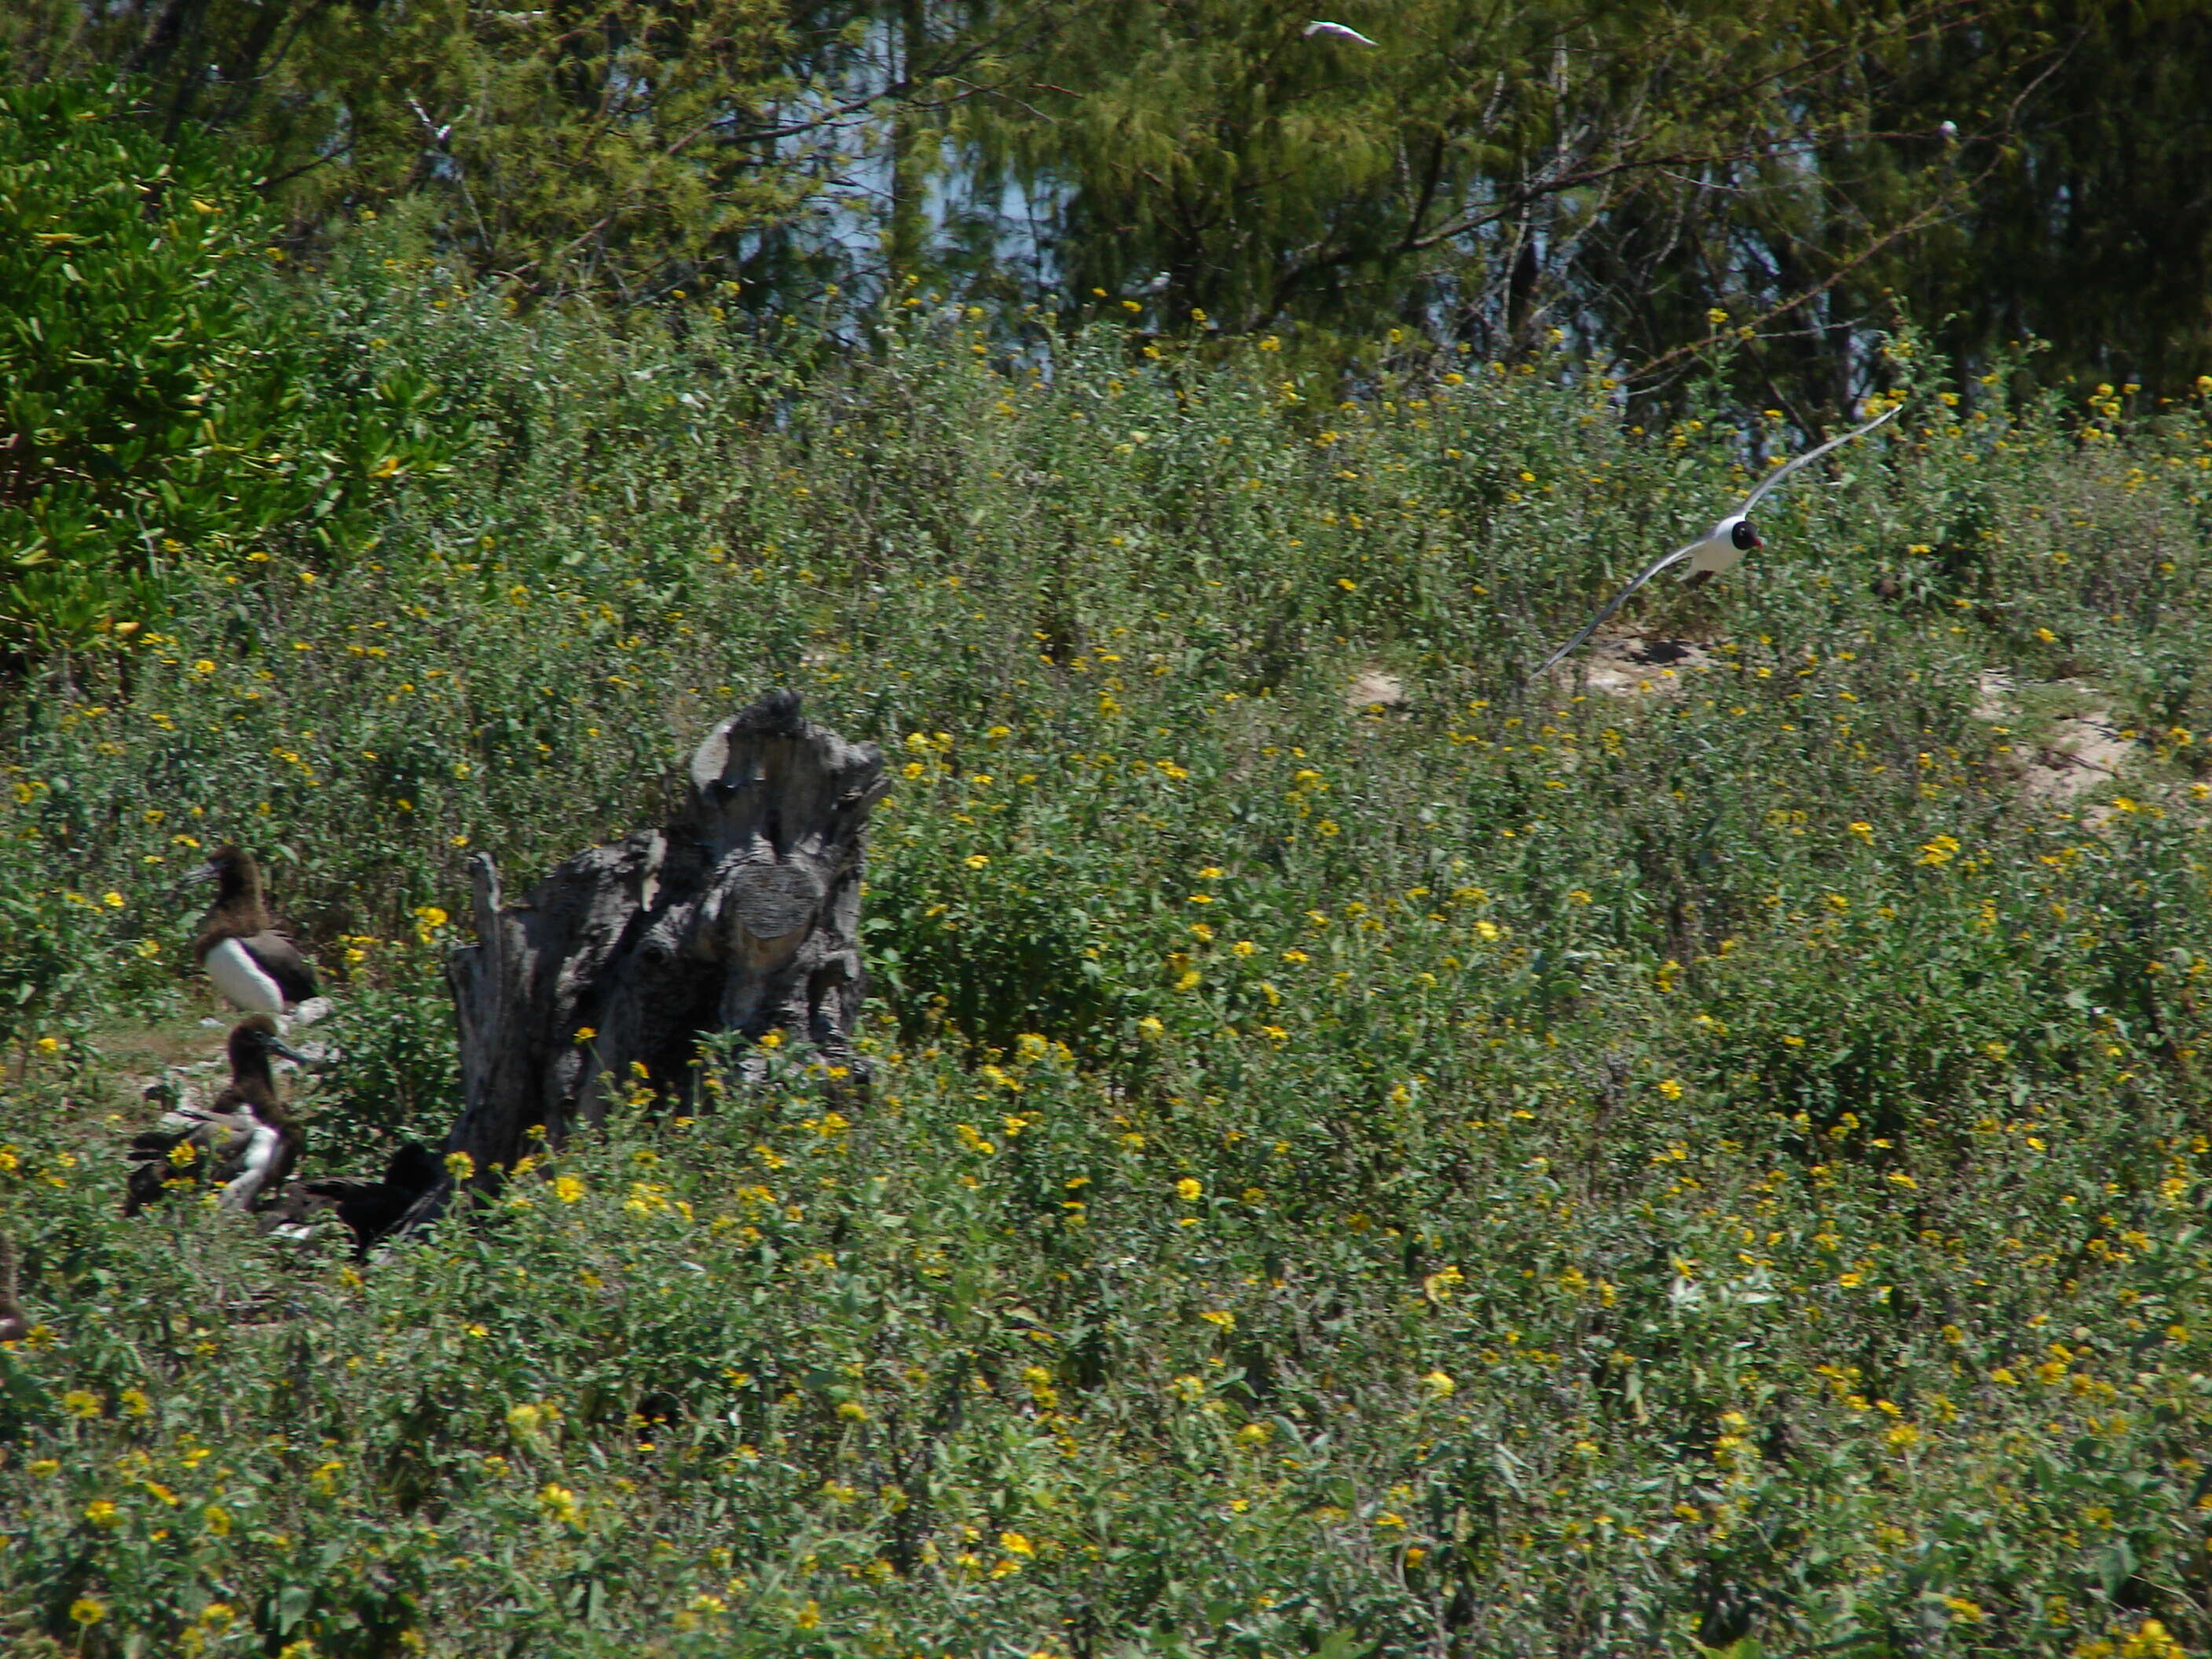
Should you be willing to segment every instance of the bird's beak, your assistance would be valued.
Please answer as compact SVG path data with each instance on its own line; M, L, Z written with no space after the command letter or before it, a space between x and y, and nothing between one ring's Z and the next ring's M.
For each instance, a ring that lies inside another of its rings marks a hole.
M176 879L179 888L215 878L218 872L213 863L203 863L187 871Z
M272 1037L268 1040L267 1045L270 1051L302 1066L312 1064L308 1057L279 1037Z

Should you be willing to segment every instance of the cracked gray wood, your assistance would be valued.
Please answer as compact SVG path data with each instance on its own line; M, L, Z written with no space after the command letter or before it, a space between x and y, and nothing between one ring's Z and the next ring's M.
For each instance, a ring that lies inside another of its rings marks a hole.
M757 1076L766 1062L759 1038L779 1030L794 1048L848 1069L847 1089L865 1088L867 1070L850 1042L865 987L859 932L866 825L871 808L889 789L881 752L802 719L798 694L777 690L713 728L691 757L687 800L667 824L576 854L520 899L508 900L489 857L475 860L474 922L478 943L456 950L447 969L456 1002L465 1102L446 1148L470 1155L477 1184L488 1189L529 1149L535 1125L555 1146L576 1123L597 1124L635 1081L666 1100L691 1103L702 1039L725 1031L746 1040L739 1068ZM410 1219L424 1220L442 1206L451 1183L442 1183Z

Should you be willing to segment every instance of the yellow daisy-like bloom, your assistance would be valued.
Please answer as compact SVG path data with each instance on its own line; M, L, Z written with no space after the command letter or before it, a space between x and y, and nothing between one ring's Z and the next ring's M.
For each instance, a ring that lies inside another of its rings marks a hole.
M91 1525L105 1528L112 1527L119 1522L121 1516L117 1505L110 1500L102 1498L94 1500L87 1506L84 1514L85 1518Z
M573 1204L580 1200L585 1194L586 1187L582 1180L575 1176L563 1175L555 1181L554 1188L556 1197L563 1203Z
M106 1609L103 1603L94 1598L88 1596L79 1598L71 1604L69 1615L75 1623L88 1627L100 1621L106 1616Z
M1203 1189L1200 1182L1194 1178L1186 1176L1176 1182L1175 1190L1179 1197L1186 1202L1197 1202L1201 1196Z

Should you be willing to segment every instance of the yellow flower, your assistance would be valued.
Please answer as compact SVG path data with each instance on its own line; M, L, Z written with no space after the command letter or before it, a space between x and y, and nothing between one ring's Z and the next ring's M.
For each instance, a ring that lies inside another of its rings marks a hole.
M979 854L968 855L964 861L965 866L972 870L981 870L987 866L989 861L988 856Z
M572 1525L581 1526L583 1520L583 1508L573 1491L556 1483L547 1483L538 1496L540 1506L549 1517Z
M108 908L119 909L125 906L125 901L118 892L110 890L103 895L103 902Z
M556 1195L562 1203L572 1204L578 1202L585 1194L586 1187L581 1178L570 1175L562 1175L553 1182Z
M227 1537L232 1530L232 1521L227 1510L218 1504L210 1504L203 1510L203 1522L208 1532L217 1537Z
M1194 1178L1187 1176L1176 1182L1175 1189L1178 1196L1185 1202L1197 1202L1201 1196L1203 1189L1200 1182Z
M105 1498L94 1499L84 1510L85 1519L94 1526L105 1528L114 1527L121 1518L120 1512L115 1504Z
M466 1182L472 1179L476 1169L472 1156L468 1152L457 1150L447 1155L444 1166L456 1182Z
M1679 1100L1682 1096L1684 1091L1681 1084L1677 1080L1670 1078L1662 1081L1658 1085L1660 1092L1669 1100Z
M64 1394L62 1402L65 1410L74 1416L82 1419L97 1418L101 1413L101 1401L97 1395L83 1389L72 1389Z
M575 1030L574 1040L580 1042L592 1041L597 1036L596 1029L587 1025L580 1027Z
M1421 1379L1423 1385L1434 1398L1440 1400L1449 1396L1456 1390L1455 1380L1438 1369L1429 1373Z
M106 1615L106 1610L105 1605L94 1598L86 1596L78 1598L70 1605L70 1616L73 1621L82 1626L89 1626L100 1621Z
M805 1601L796 1615L793 1621L796 1627L803 1631L811 1631L819 1626L821 1615L817 1602L811 1599Z
M1921 847L1921 856L1914 861L1922 866L1940 866L1952 860L1961 849L1961 843L1949 835L1939 835Z
M1008 1554L1026 1558L1033 1558L1035 1552L1031 1541L1022 1534L1013 1531L1003 1531L1000 1537L1000 1547Z

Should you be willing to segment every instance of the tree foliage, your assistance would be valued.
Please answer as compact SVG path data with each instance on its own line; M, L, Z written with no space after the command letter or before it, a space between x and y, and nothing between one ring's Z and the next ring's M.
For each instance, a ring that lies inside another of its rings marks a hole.
M532 296L588 291L631 301L740 281L754 307L776 312L826 296L848 307L913 273L1017 303L1139 303L1157 331L1301 331L1323 353L1395 325L1493 354L1526 353L1550 331L1662 390L1720 334L1743 341L1741 393L1809 423L1858 391L1869 332L1905 307L1967 362L2033 334L2053 342L2057 370L2173 392L2212 363L2205 268L2212 251L2212 138L2195 105L2212 63L2212 4L2195 0L2106 7L2073 0L1425 0L1341 13L1376 44L1302 32L1305 19L1232 0L565 0L531 11L459 0L345 6L314 0L125 0L98 10L46 0L1 27L30 79L117 64L152 75L164 135L204 130L268 150L270 192L301 235L322 234L337 216L406 207L445 249Z
M410 366L366 377L318 355L265 273L267 222L255 169L200 128L168 142L149 129L130 93L53 82L0 88L0 289L10 301L0 319L0 646L54 646L157 611L163 577L188 553L220 559L249 552L254 539L280 531L311 534L401 472L437 465L449 450L420 417L432 386Z

